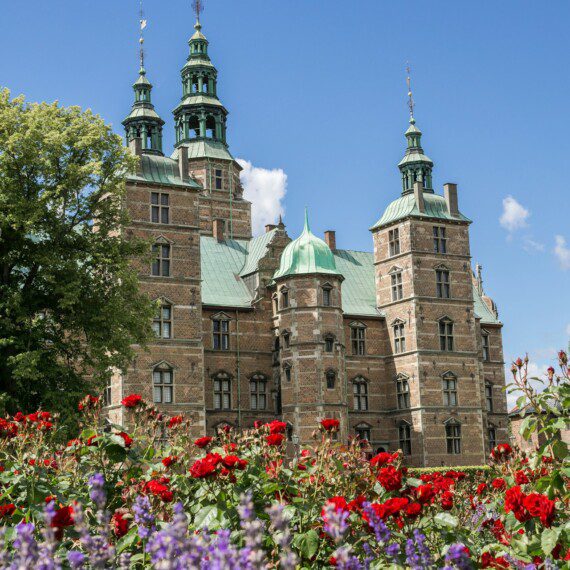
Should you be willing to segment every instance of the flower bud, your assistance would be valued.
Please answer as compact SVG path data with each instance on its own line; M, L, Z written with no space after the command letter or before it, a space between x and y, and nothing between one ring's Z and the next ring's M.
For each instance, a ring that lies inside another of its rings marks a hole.
M567 356L566 352L561 350L558 354L559 362L561 366L565 366L568 362Z

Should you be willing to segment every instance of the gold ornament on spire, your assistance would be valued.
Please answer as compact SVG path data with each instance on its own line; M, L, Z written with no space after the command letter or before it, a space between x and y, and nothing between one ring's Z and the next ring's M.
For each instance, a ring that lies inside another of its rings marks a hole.
M414 110L415 104L412 91L411 84L411 70L408 62L406 68L407 76L406 80L408 89L408 105L410 113L410 121L414 121Z
M144 70L144 36L143 32L147 25L147 21L144 17L143 4L143 0L140 0L140 10L139 8L140 26L139 49L140 63L141 71Z

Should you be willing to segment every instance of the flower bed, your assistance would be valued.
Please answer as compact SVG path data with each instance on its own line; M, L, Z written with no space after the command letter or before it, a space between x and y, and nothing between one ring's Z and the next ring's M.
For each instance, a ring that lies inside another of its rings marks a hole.
M332 436L339 427L337 419L322 419L313 445L303 448L294 460L285 456L285 423L276 420L239 433L227 428L216 437L188 438L188 421L181 416L167 417L133 394L122 401L131 416L130 429L115 425L104 431L99 398L88 396L80 404L84 420L80 434L65 445L56 445L57 419L46 411L0 419L0 509L4 540L0 563L1 568L217 568L458 568L561 568L569 558L567 448L550 437L540 449L527 455L503 443L494 449L488 465L465 468L406 469L400 453L381 453L370 460L364 459L359 441L338 445ZM550 384L551 397L569 398L566 362L561 376ZM167 446L160 443L165 431L169 437Z

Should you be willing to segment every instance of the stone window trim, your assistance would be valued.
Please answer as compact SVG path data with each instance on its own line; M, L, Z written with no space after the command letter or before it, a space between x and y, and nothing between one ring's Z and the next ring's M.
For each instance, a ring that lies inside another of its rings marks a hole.
M153 403L170 404L174 403L175 369L168 361L161 361L152 366L152 383Z
M398 354L406 352L405 321L399 318L394 320L391 324L393 332L394 340L394 353Z
M454 321L447 316L443 316L437 320L438 328L439 341L440 351L449 352L453 352L455 347L454 346Z
M174 303L164 296L153 300L153 302L159 304L158 310L153 320L153 330L159 340L170 340L174 338L174 330L173 326L174 322Z
M434 249L434 253L439 254L447 254L447 242L446 227L442 226L433 226L433 235Z
M495 425L496 424L490 423L487 426L487 436L489 448L489 450L493 450L495 448L497 440L497 429Z
M353 427L357 438L362 442L371 442L371 434L373 426L365 422L361 422Z
M322 306L327 307L331 307L334 305L333 294L334 286L328 282L325 282L321 287Z
M494 409L493 383L489 380L485 380L484 388L485 390L485 397L486 411L489 413L493 413Z
M440 299L451 299L451 274L450 269L443 265L435 266L436 297Z
M445 437L446 438L447 454L454 455L461 455L462 424L457 419L452 417L444 421Z
M389 256L389 257L393 257L401 253L400 242L400 236L399 227L396 227L388 231Z
M152 191L150 194L149 208L150 208L149 218L152 224L170 224L170 193Z
M490 362L490 333L486 329L482 329L481 333L482 341L482 357L484 362Z
M411 439L411 435L412 425L406 420L401 420L398 424L399 446L402 451L404 456L408 456L412 454Z
M291 370L292 372L292 367L290 363L286 362L282 365L282 366L284 377L285 375L285 381L289 383L290 383L292 379L292 375Z
M443 402L444 406L451 407L458 407L458 381L457 377L454 373L450 371L446 371L441 375L442 379L442 384Z
M352 354L353 355L361 356L366 355L366 325L358 321L354 321L349 324L351 331L350 338L351 342Z
M290 304L289 293L289 288L285 285L279 288L279 294L280 300L279 307L280 309L284 309L289 308Z
M403 299L403 269L398 267L393 267L388 273L390 276L390 280L391 298L392 302L398 301Z
M112 403L112 378L108 378L105 387L103 391L103 405L106 406L110 406Z
M277 313L279 309L278 299L278 295L279 294L275 293L271 296L272 301L273 311L275 313Z
M268 385L268 376L261 372L254 372L248 376L250 387L250 406L251 410L268 410L268 393L267 389Z
M325 345L324 350L327 353L332 353L334 350L334 346L336 339L335 335L331 333L326 333L323 335L324 345Z
M224 370L220 370L211 375L213 386L213 408L216 410L231 410L232 400L232 385L233 375Z
M230 327L231 317L222 311L211 316L212 326L212 349L218 351L226 351L230 350Z
M406 409L410 409L411 405L410 400L410 386L409 388L410 377L404 373L400 373L395 377L397 400L397 408L400 410Z
M328 369L325 373L326 384L327 390L331 390L335 388L336 386L337 372L333 369Z
M156 277L171 277L172 263L172 257L173 243L162 236L158 236L151 247L152 256L151 267L151 276Z
M364 377L359 375L355 377L352 381L353 389L353 411L368 411L369 407L368 402L368 389L369 381Z

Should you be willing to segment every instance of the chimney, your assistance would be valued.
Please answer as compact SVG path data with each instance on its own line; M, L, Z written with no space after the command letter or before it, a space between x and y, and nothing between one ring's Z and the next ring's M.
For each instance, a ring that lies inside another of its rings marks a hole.
M265 232L268 233L273 230L277 227L275 224L266 224L265 227Z
M450 215L455 216L459 215L458 205L457 184L451 183L445 183L444 186L444 195L447 206L448 211Z
M128 146L131 153L139 158L136 169L136 174L139 175L142 173L141 159L142 153L142 139L137 137L131 139Z
M225 220L221 219L214 219L213 222L213 237L219 241L224 241Z
M416 181L414 184L414 194L415 202L420 213L425 213L425 205L423 191L423 181Z
M324 240L331 250L336 250L336 232L333 230L329 230L324 232L324 236L325 240Z
M188 148L182 145L178 149L178 162L179 174L180 178L183 182L188 180Z

